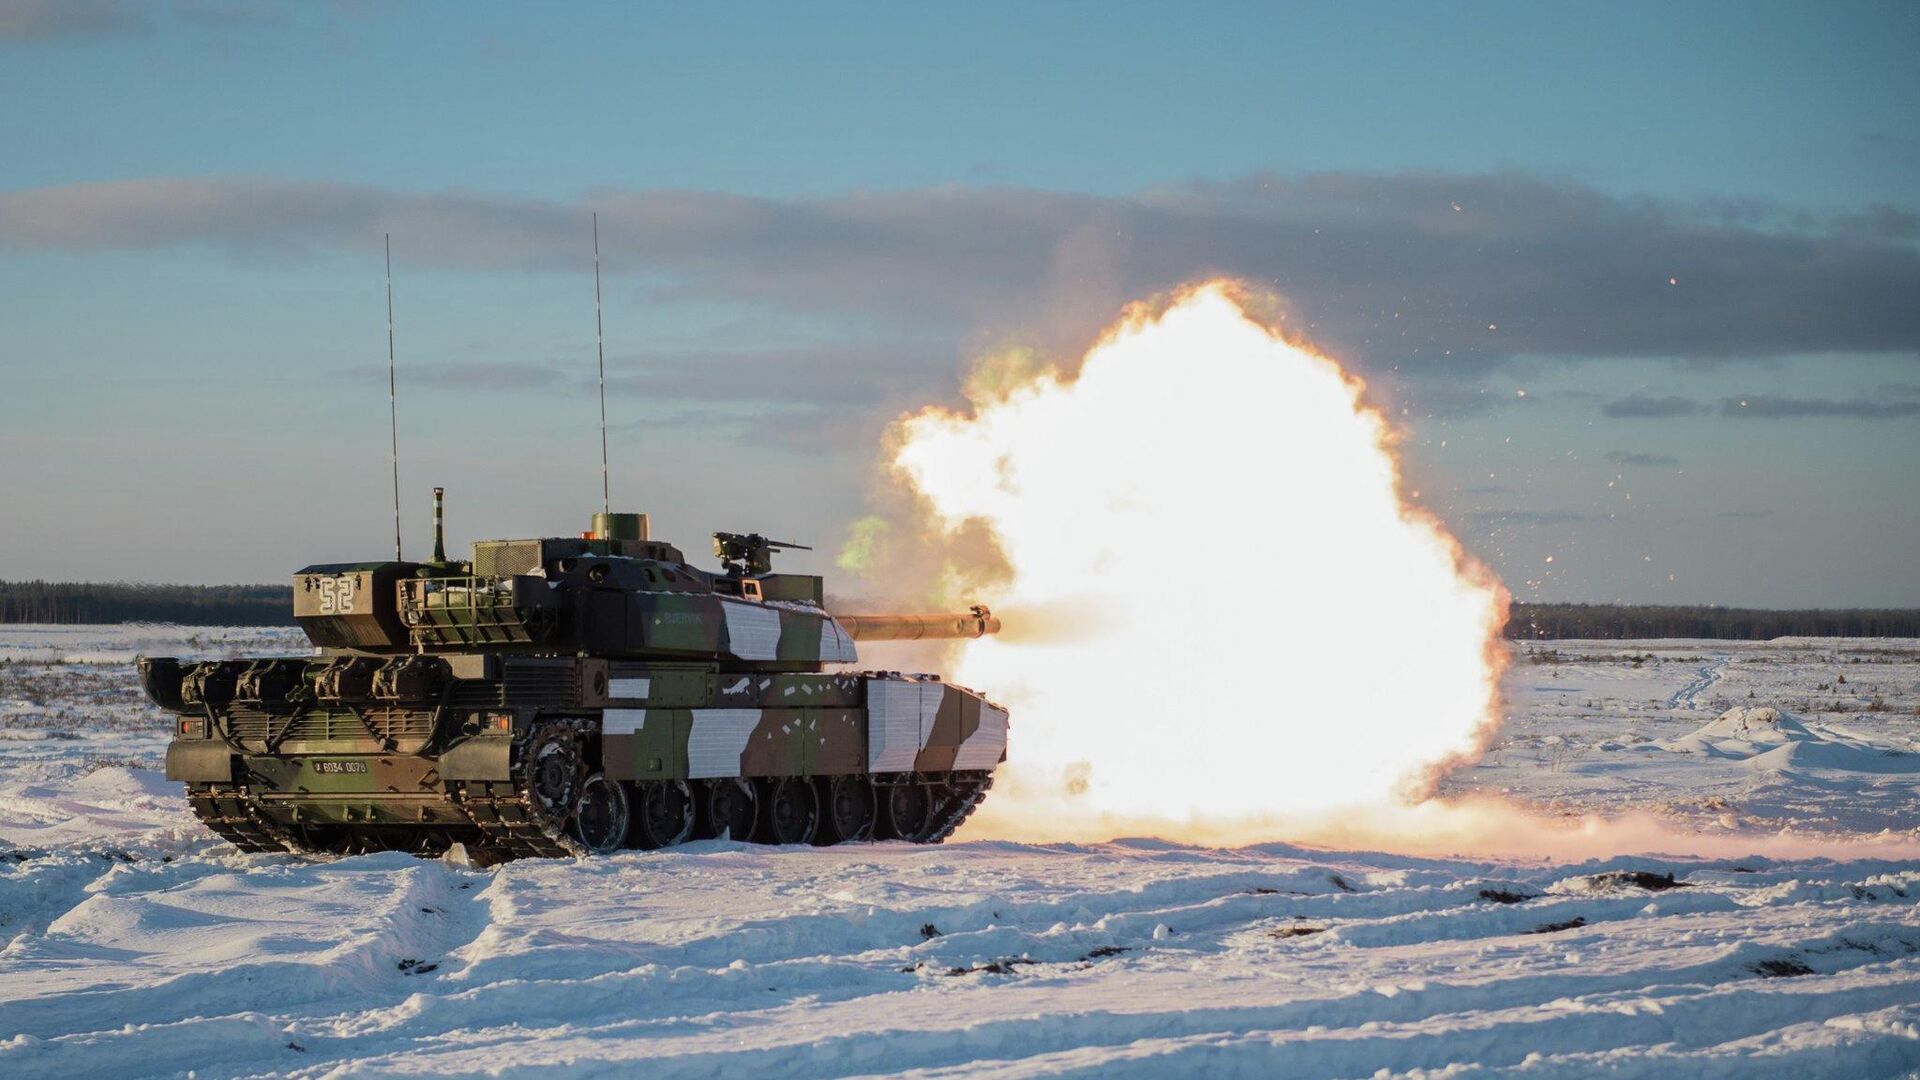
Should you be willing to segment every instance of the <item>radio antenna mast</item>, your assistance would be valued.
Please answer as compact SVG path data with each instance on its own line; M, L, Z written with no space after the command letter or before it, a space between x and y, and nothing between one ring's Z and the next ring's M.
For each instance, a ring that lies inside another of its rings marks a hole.
M396 561L403 561L400 516L400 490L398 470L397 437L397 401L395 367L393 298L392 290L390 233L384 234L386 274L387 332L389 343L389 370L390 432L393 490L395 555Z
M596 329L596 344L598 356L599 372L600 422L602 449L603 513L610 513L610 496L608 460L607 424L605 387L604 340L601 307L600 258L599 253L596 210L592 216Z

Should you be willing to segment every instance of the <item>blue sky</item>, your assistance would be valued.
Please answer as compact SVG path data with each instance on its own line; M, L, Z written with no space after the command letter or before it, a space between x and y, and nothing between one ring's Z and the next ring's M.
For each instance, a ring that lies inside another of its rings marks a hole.
M1920 5L1267 5L741 6L713 15L669 5L0 3L0 497L0 577L277 580L295 564L375 551L387 509L380 233L394 232L406 477L412 503L434 482L452 489L454 537L572 531L598 495L587 211L602 212L617 489L687 544L715 527L798 533L828 549L867 506L874 436L899 409L950 398L971 355L1013 343L1069 354L1125 300L1212 270L1240 273L1278 289L1407 425L1408 468L1427 498L1524 598L1816 605L1920 602L1920 82Z

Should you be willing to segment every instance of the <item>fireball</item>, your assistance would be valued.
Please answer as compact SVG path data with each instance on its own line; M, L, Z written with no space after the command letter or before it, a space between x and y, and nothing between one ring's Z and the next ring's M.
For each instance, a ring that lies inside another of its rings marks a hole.
M1493 731L1506 594L1436 521L1402 496L1390 427L1338 363L1249 315L1234 284L1214 282L1184 290L1160 309L1132 308L1070 372L1029 367L1014 377L975 378L969 410L929 409L901 420L890 467L922 500L941 535L986 528L1010 572L989 600L1008 627L1003 637L965 643L954 680L990 691L1013 711L1015 726L1005 778L971 834L1030 838L1143 830L1178 836L1272 830L1277 822L1418 799L1446 766L1477 756Z

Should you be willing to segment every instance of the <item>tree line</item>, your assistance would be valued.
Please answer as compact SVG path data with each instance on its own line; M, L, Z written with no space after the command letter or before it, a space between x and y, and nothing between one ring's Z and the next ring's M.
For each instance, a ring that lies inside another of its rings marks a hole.
M203 626L267 626L292 624L292 590L290 585L221 585L209 586L28 582L0 582L0 624L99 624L147 622Z
M1505 634L1508 639L1636 639L1673 638L1761 640L1784 636L1833 637L1920 637L1920 609L1828 609L1774 610L1680 605L1670 606L1516 602L1512 606Z

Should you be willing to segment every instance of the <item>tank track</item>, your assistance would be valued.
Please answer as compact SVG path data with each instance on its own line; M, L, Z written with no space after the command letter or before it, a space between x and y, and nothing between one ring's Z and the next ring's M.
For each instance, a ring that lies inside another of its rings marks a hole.
M254 805L249 791L242 785L198 785L189 789L187 796L191 810L210 830L243 852L256 853L299 851L305 848L287 830L260 814Z
M450 783L446 795L480 835L467 843L469 854L484 865L520 858L566 858L587 855L585 848L564 829L564 823L543 812L534 792L529 755L517 755L513 778L506 781ZM188 790L189 807L209 829L245 853L322 853L259 811L247 786L206 784ZM936 845L951 836L979 805L993 785L992 772L952 786L931 813L927 829L915 842ZM550 721L586 732L589 721Z
M470 853L489 861L525 858L571 857L584 854L585 850L559 827L545 822L534 812L526 790L525 777L521 776L512 781L463 783L453 791L454 801L481 832L482 839L470 847Z
M928 833L921 843L936 844L943 841L959 828L984 799L993 784L993 777L990 772L981 782L968 784L963 788L952 793L934 813Z

